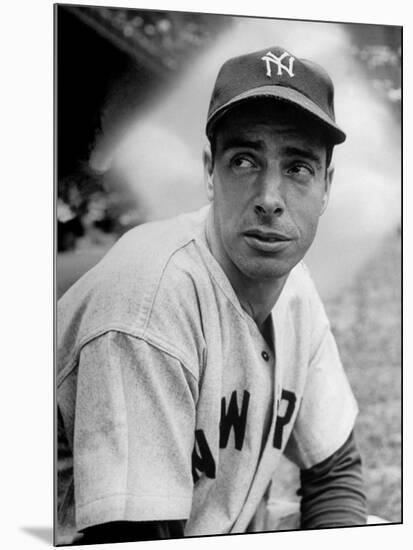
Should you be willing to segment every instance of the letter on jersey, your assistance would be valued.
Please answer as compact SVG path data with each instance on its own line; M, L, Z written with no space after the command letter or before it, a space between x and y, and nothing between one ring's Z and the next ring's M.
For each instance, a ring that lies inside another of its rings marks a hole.
M227 448L231 430L232 427L234 432L235 446L236 450L241 450L243 445L246 427L247 416L250 394L245 389L240 413L239 410L237 400L237 392L233 391L229 404L228 409L226 407L226 401L225 397L222 398L221 403L220 437L220 448Z
M214 459L211 452L203 430L195 430L195 442L192 457L192 474L194 482L198 481L200 476L197 472L204 472L207 477L212 478L216 478L216 468ZM199 452L197 452L197 446Z
M285 413L281 416L277 415L273 443L273 447L280 449L282 448L282 444L283 432L284 428L290 421L292 417L295 407L296 403L296 396L293 392L283 389L281 394L281 398L280 403L285 400L287 403Z

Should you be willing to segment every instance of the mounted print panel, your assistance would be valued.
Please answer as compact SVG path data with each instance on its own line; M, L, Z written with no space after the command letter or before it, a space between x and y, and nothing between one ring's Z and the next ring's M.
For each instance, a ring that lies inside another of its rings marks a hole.
M202 13L56 4L55 8L56 264L55 417L55 546L269 532L331 528L364 528L372 523L401 524L401 102L402 27L235 16Z

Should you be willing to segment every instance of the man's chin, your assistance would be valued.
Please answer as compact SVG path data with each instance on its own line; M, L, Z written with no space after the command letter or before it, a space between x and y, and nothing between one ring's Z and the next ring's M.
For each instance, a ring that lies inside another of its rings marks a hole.
M248 262L243 266L242 271L247 277L258 282L270 282L286 278L295 264L288 262L269 260L252 262Z

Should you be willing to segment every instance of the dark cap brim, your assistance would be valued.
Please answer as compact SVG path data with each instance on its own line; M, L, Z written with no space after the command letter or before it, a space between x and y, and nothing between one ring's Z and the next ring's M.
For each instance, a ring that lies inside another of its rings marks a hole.
M208 119L206 127L206 132L209 139L213 133L213 129L218 120L233 107L248 99L264 97L272 97L292 104L302 109L315 117L325 126L328 133L329 142L334 145L344 142L346 138L346 134L336 125L335 121L331 118L314 102L297 90L288 87L272 85L270 86L264 86L249 90L236 96L226 103L222 105L215 111L211 113Z

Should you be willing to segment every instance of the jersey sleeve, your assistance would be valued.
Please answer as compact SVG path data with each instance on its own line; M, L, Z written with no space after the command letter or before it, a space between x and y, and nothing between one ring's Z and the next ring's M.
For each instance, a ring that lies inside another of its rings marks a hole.
M324 460L330 456L342 446L349 436L353 428L358 411L358 407L342 365L336 343L321 301L314 289L311 299L312 350L305 385L296 421L293 430L286 447L286 455L302 469L307 469Z
M119 332L110 332L89 342L81 351L78 369L73 453L76 526L78 530L94 525L112 521L186 520L190 511L192 494L191 457L195 420L196 383L192 376L177 359L142 340Z

